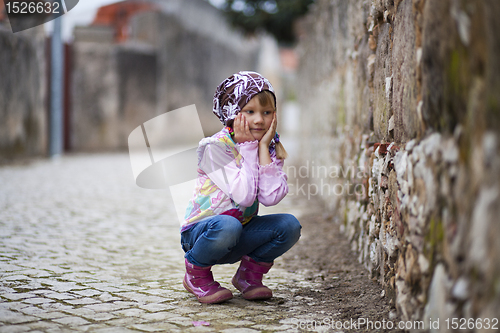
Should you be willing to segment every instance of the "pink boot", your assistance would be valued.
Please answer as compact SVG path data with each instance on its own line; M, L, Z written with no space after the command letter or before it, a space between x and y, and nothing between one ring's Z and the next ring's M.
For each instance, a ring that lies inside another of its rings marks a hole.
M262 284L263 274L267 273L273 265L273 263L256 262L256 261L247 256L243 256L241 260L240 266L232 280L232 284L241 292L243 297L248 300L253 300L268 299L272 297L272 291L267 287Z
M184 288L196 296L199 302L204 303L219 303L231 299L233 296L230 290L227 289L220 286L218 282L214 281L211 270L211 266L207 267L200 267L192 264L185 259L186 273L183 282Z

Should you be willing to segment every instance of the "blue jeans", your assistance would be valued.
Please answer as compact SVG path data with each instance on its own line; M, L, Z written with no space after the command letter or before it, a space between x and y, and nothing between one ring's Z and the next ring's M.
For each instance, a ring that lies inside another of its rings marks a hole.
M206 218L198 222L190 228L181 233L181 240L182 248L186 252L185 257L189 262L197 266L205 267L217 264L234 263L241 260L242 256L247 255L258 262L272 262L291 248L299 239L301 226L299 222L292 214L271 214L263 216L256 216L243 226L238 219L227 215L218 215Z

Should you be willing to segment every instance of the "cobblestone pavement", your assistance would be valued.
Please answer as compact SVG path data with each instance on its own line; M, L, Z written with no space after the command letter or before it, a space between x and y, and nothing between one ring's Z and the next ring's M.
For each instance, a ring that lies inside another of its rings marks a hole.
M266 284L274 290L275 297L268 301L251 302L244 300L229 282L238 266L226 265L214 267L216 279L234 292L235 298L221 305L202 305L182 287L183 253L179 244L179 225L168 190L147 190L137 187L134 183L127 153L65 156L56 161L42 160L26 165L0 167L0 332L210 332L234 333L297 331L290 318L298 307L307 307L307 302L297 300L293 292L299 288L315 288L315 283L302 278L299 273L291 273L283 269L279 259L266 278ZM300 216L304 209L286 199L277 206L264 212L285 211Z

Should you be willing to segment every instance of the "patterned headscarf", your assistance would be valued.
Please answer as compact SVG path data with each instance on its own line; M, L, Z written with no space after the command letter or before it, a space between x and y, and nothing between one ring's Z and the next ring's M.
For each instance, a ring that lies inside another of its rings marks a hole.
M276 100L273 87L269 81L259 73L248 71L241 71L224 80L217 88L213 100L213 112L226 127L229 120L233 120L245 105L257 94L265 90L267 90L271 92Z

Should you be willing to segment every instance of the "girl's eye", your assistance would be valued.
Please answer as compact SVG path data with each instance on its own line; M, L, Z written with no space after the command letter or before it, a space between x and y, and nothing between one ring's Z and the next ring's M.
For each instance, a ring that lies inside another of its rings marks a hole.
M253 114L253 111L252 110L251 110L244 111L248 114Z

